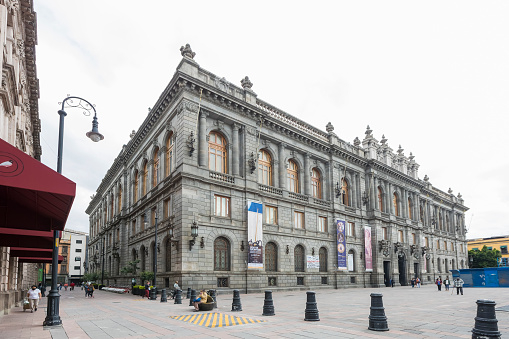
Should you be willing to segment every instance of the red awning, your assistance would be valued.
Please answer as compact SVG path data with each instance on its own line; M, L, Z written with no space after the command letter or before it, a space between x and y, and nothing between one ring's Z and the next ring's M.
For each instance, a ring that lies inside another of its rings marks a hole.
M0 228L8 228L28 231L24 235L30 235L30 230L46 231L55 230L63 230L75 196L76 184L60 174L1 139L0 140ZM6 246L33 247L19 244Z
M22 247L11 247L10 250L10 255L13 257L31 257L46 258L51 259L52 257L52 253L53 253L52 249L29 248Z
M19 260L19 262L26 263L47 263L51 264L52 263L52 259L51 258L47 258L29 257L20 257ZM59 265L63 260L63 256L59 255L58 257L58 261Z
M53 231L45 231L23 230L7 228L0 228L0 246L11 247L35 248L48 249L53 249Z

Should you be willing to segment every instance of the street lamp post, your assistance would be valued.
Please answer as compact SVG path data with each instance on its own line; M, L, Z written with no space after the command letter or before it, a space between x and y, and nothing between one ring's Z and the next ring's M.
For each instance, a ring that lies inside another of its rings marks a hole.
M64 110L67 103L67 107L73 107L83 109L86 116L90 116L92 109L94 113L92 124L92 131L85 133L92 141L97 142L104 139L103 135L98 132L98 125L96 111L93 105L86 100L79 97L69 96L62 101L62 108L57 112L60 116L59 129L58 149L57 168L57 172L61 174L62 170L63 139L64 129L64 119L67 114ZM54 230L53 236L52 269L52 282L51 289L48 295L47 306L47 314L43 324L45 326L53 326L62 324L59 314L59 301L60 296L57 288L58 266L59 230Z

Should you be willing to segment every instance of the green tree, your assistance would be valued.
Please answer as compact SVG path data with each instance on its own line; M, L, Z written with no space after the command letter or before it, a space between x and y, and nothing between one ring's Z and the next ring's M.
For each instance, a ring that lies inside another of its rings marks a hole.
M154 277L154 273L150 271L144 271L142 272L141 272L140 276L142 284L144 284L145 281L152 281L150 282L154 283L153 281Z
M127 263L127 266L123 267L120 272L123 274L132 274L134 275L139 268L137 265L140 261L139 259L137 260L131 261Z
M470 268L478 268L493 267L497 267L497 259L501 257L501 252L496 249L488 249L486 245L480 250L468 250L469 260L472 258L471 264Z
M83 281L89 282L87 281L93 282L98 281L100 277L98 273L94 272L90 272L92 273L87 273L83 275Z

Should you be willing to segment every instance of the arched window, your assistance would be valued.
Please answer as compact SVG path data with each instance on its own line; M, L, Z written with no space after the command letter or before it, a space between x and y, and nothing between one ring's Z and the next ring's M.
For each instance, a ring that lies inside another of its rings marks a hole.
M297 165L294 161L290 160L289 161L287 172L287 189L291 192L299 193L298 172L298 167Z
M413 219L412 212L412 202L411 198L408 198L408 217L409 219Z
M111 193L110 198L110 220L113 220L114 212L114 197L113 193Z
M325 247L321 247L319 250L319 272L327 272L328 262L327 251Z
M349 206L349 187L348 183L346 179L343 179L342 182L342 203L347 206Z
M399 216L398 199L398 197L396 193L394 193L393 196L394 213L397 216Z
M265 246L265 270L268 271L277 271L277 246L276 244L272 242L268 242Z
M122 187L120 184L118 188L117 208L117 212L120 213L122 209Z
M272 180L272 169L271 160L272 160L270 155L267 151L263 150L261 150L258 163L258 179L259 183L266 185L271 186L273 185Z
M146 259L145 251L145 247L142 245L140 248L140 269L141 271L145 271L146 269L145 264L146 262L145 257Z
M149 162L145 161L143 167L143 171L142 188L142 194L143 196L147 194L148 175L148 163Z
M226 271L230 270L230 243L226 238L222 237L218 237L214 242L214 270L219 271Z
M383 201L383 193L381 188L379 185L378 190L378 206L380 211L383 212L384 212Z
M166 144L166 157L165 172L165 176L169 176L173 170L172 165L173 167L174 155L174 145L173 134L171 134L168 138Z
M171 247L172 243L170 239L169 238L166 240L165 251L166 251L165 256L165 270L166 272L170 272L171 270Z
M159 182L159 149L160 148L156 147L153 158L153 171L152 175L153 187L156 187Z
M313 168L312 171L312 196L315 198L321 199L322 197L322 191L321 176L319 171L315 168Z
M210 170L222 173L227 173L227 156L226 141L224 137L220 134L216 132L211 132L209 135L209 168Z
M134 180L133 197L133 202L136 203L138 199L139 183L139 174L137 169L134 173Z
M297 245L294 250L294 264L295 272L304 272L304 267L305 260L304 249L302 245Z

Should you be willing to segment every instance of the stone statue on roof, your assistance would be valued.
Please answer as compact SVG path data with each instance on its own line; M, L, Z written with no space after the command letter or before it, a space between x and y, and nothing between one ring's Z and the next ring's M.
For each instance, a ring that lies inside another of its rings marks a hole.
M180 50L183 57L187 57L191 59L194 59L194 57L196 54L197 53L193 52L189 44L186 44L184 48L184 46L181 46Z

